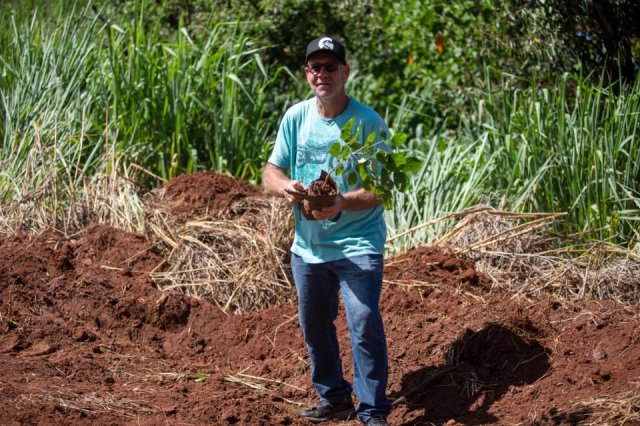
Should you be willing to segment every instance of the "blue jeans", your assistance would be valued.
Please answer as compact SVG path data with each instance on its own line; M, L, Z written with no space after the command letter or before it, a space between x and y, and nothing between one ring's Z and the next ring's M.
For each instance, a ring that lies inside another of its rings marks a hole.
M338 315L339 292L341 292L346 313L352 350L354 388L359 401L357 416L364 421L373 416L388 416L391 406L386 397L388 371L387 350L382 319L378 307L381 292L383 271L383 257L379 255L363 255L320 264L305 263L299 256L293 254L291 265L297 291L299 320L310 356L312 371L312 381L321 399L333 403L338 403L351 399L352 385L344 379L337 336L334 322Z

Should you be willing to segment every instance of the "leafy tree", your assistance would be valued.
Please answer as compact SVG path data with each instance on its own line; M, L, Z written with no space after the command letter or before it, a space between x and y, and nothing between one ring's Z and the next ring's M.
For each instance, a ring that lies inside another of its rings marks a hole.
M574 67L579 63L586 72L593 71L597 79L601 73L606 77L606 81L613 82L620 80L626 83L633 83L637 76L640 53L640 3L636 0L587 0L575 1L553 0L538 0L537 6L544 10L551 26L556 28L564 51L573 61Z

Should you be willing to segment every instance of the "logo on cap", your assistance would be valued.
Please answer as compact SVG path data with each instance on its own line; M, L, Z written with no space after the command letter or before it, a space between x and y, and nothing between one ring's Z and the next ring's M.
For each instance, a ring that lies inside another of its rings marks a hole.
M331 38L327 37L326 37L319 40L318 45L321 49L326 49L333 50L334 48L333 40Z

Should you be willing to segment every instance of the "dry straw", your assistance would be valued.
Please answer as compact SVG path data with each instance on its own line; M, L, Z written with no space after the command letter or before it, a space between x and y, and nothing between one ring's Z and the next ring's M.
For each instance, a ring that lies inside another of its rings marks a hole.
M261 309L278 304L292 303L295 298L288 265L288 249L292 239L293 225L289 207L280 199L257 196L239 200L221 210L205 214L199 219L182 220L163 208L161 204L148 206L150 210L146 223L147 236L150 240L159 242L165 253L166 263L163 272L153 272L152 276L160 290L177 290L196 297L205 297L213 301L226 312L234 313Z
M71 173L63 178L58 177L50 168L56 164L39 165L35 161L28 169L42 168L43 182L38 182L38 177L28 176L22 187L16 189L10 201L0 203L0 233L10 235L19 231L39 233L52 228L66 236L77 233L91 223L101 223L131 232L140 233L144 231L144 207L139 196L140 186L136 183L138 172L124 163L122 157L117 157L112 147L106 147L101 158L100 167L90 176L77 172L77 175ZM27 161L33 161L31 156L45 156L44 148L37 144L29 154ZM9 195L0 193L0 199Z
M575 404L589 417L579 424L598 426L630 426L640 424L640 393L636 390L621 394L616 397L603 396L581 401Z
M583 298L612 299L635 304L640 301L640 258L633 251L626 251L605 242L585 243L576 238L558 236L552 233L551 224L562 217L564 213L548 213L522 214L499 210L485 206L477 206L460 212L437 218L397 236L398 238L422 227L448 221L452 223L445 235L433 244L451 249L454 253L469 258L474 262L476 270L487 277L495 288L505 289L513 293L515 297L534 297L544 293L570 299Z
M143 400L135 400L119 397L106 391L94 392L90 392L62 387L57 387L53 390L43 390L38 392L20 395L21 403L23 404L40 406L44 403L51 403L63 410L70 410L82 412L87 414L104 413L112 413L124 416L128 418L136 418L141 415L145 415L156 414L162 411L160 408L152 406Z

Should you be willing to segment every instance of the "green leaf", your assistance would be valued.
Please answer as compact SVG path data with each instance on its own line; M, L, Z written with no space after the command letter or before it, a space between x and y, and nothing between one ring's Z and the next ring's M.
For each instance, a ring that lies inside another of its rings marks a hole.
M386 169L382 169L380 179L381 177L381 181L383 184L387 183L392 185L391 179L391 175L388 169L384 168Z
M351 154L352 150L347 145L343 145L339 158L341 162L342 161L346 160Z
M390 198L384 199L384 209L387 210L391 210L393 207L393 198L389 197Z
M395 134L394 134L391 139L391 143L393 147L399 148L403 146L404 145L407 138L407 134L400 132Z
M405 154L400 152L395 152L397 153L392 153L391 156L393 159L394 163L399 170L407 162Z
M374 186L375 183L371 177L372 176L366 175L363 179L363 186L366 190L370 190L374 189L375 185Z
M387 158L388 156L386 152L379 150L378 150L375 155L375 158L379 161L384 164L387 162Z
M405 173L401 172L395 172L394 175L394 183L396 188L401 192L405 192L409 187L409 179L407 175Z
M366 139L365 143L365 147L368 149L372 147L376 138L376 136L375 132L371 132Z
M361 149L362 148L362 144L357 141L357 138L356 140L349 144L350 148L354 151L357 151Z
M397 170L397 166L395 162L395 160L393 156L387 156L387 160L384 165L384 168L390 170L390 171L394 171Z
M359 125L355 133L352 134L348 142L349 146L353 146L357 144L359 145L361 144L358 144L359 136L362 131L363 126L361 125Z
M332 144L329 149L329 154L334 157L337 158L341 150L342 145L340 142L336 142Z
M341 131L341 138L343 141L347 141L351 138L353 126L355 125L355 117L353 117L345 124Z
M340 176L344 173L345 169L343 165L339 165L336 169L335 172L336 176Z
M424 163L420 160L414 157L409 157L407 159L403 169L408 172L415 172L419 171L422 167Z
M357 174L353 171L351 171L348 176L348 177L347 181L349 185L354 185L357 183L358 179L358 178Z
M368 175L368 171L367 166L361 163L358 163L356 167L362 181L364 182L367 178L369 174Z

